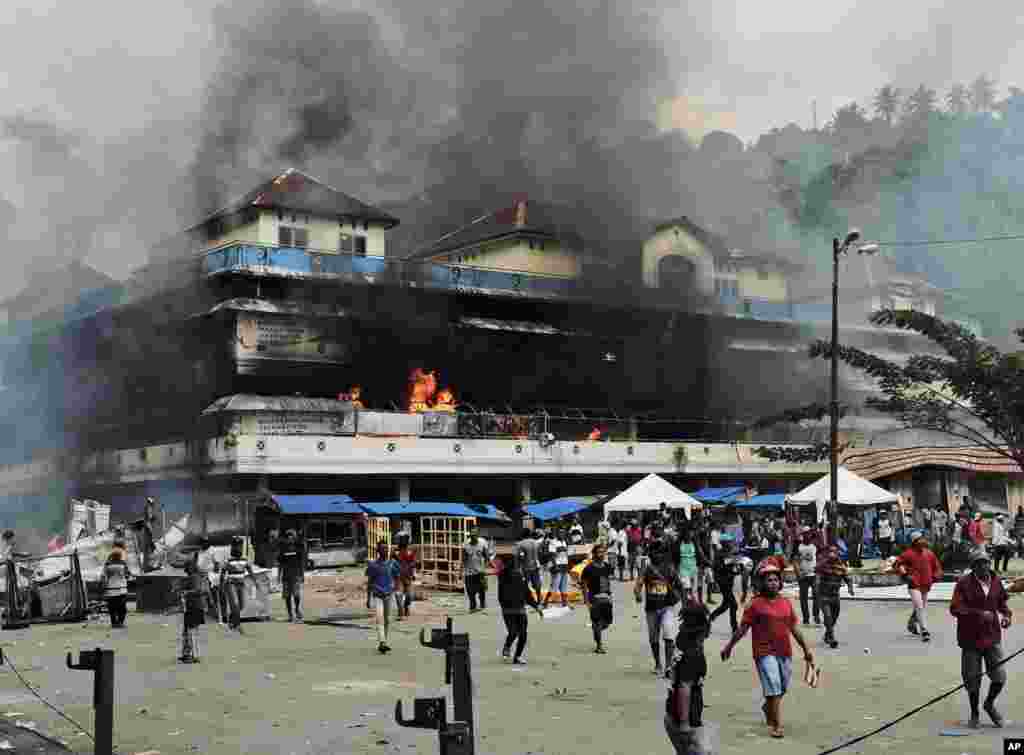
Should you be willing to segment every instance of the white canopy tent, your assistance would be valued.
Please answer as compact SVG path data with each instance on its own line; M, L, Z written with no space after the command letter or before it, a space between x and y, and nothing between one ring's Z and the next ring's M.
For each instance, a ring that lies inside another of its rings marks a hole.
M868 507L882 504L899 502L899 496L886 490L840 466L838 470L838 504ZM826 505L831 496L831 474L821 478L797 493L787 496L787 502L799 505L816 504L818 521L822 520Z
M603 508L605 513L658 510L663 502L669 509L683 509L688 519L693 508L701 508L701 503L656 474L650 474L605 503Z

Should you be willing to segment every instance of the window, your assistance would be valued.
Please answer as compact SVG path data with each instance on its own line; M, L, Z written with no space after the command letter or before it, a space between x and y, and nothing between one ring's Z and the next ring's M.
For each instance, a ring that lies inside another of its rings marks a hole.
M339 252L353 253L354 249L354 244L352 235L347 233L341 233L339 241Z
M366 256L367 251L366 242L366 236L354 236L354 254L361 256Z
M307 541L316 540L323 542L324 532L324 524L323 520L310 520L306 525L306 537Z
M306 248L308 245L308 230L304 229L286 226L279 226L278 231L278 245L285 247Z
M344 541L353 539L353 527L351 522L342 520L332 519L328 519L325 524L325 533L324 544L339 544Z

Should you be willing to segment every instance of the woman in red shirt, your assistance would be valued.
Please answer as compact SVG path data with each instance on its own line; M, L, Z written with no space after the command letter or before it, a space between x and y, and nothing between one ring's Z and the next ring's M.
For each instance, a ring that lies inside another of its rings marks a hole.
M745 612L740 626L721 653L722 661L728 660L734 647L743 637L749 629L753 629L752 638L753 653L765 700L762 707L772 738L782 738L784 734L781 719L781 701L788 688L792 670L792 652L790 636L794 638L803 650L806 663L813 666L814 656L798 628L796 615L790 600L779 594L782 586L781 573L773 563L762 564L758 573L762 583L761 593L751 601Z
M911 534L912 546L904 551L895 561L894 569L905 578L913 605L913 613L908 623L908 631L916 635L919 628L922 642L930 642L930 636L926 620L927 599L931 586L943 576L943 569L937 557L928 547L927 538L923 532L917 530Z

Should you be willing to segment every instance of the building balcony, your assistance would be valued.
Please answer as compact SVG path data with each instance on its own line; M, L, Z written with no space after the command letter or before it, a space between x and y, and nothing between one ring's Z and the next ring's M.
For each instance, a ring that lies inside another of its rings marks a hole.
M342 279L350 282L370 285L379 284L537 298L565 297L583 293L579 280L527 272L496 269L330 252L319 250L237 243L217 248L206 253L203 272L209 277L227 274L241 274L262 276Z

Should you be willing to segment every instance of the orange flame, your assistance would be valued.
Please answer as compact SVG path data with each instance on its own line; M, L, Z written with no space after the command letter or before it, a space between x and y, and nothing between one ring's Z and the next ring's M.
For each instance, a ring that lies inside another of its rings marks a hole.
M421 368L414 368L409 375L408 402L407 410L411 413L434 411L454 412L457 406L453 389L447 387L439 391L436 373L432 370L425 370Z
M590 441L599 441L602 436L602 428L595 426L588 435L587 438Z

